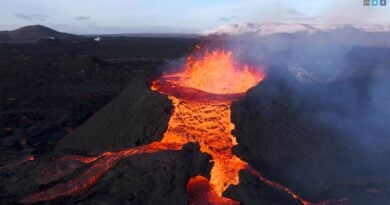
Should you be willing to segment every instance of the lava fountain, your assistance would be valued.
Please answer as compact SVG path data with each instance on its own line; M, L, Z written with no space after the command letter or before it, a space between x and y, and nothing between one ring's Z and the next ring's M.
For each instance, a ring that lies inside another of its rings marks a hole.
M238 174L239 170L243 169L248 165L232 154L231 150L236 143L235 137L231 133L234 126L230 121L230 103L236 98L243 95L250 88L256 85L264 78L264 74L261 70L249 67L248 65L241 65L235 61L231 52L222 50L217 50L210 52L206 49L203 55L199 59L193 56L187 57L187 62L183 71L163 75L163 77L153 82L152 89L164 94L170 98L174 106L174 110L161 143L179 143L184 144L190 142L195 142L199 144L201 151L210 154L213 159L213 167L210 174L210 182L208 188L209 190L204 192L208 201L214 203L234 203L233 201L221 197L224 190L230 185L239 183ZM200 177L191 180L188 185L187 189L198 189L195 184L199 184ZM192 197L193 204L198 201Z
M168 96L174 107L167 129L161 141L133 148L112 152L105 152L95 157L68 156L59 160L72 160L91 165L82 175L65 183L60 183L44 191L26 196L20 201L26 203L32 203L50 200L63 196L71 196L84 192L96 183L107 171L118 163L122 158L141 153L152 153L162 150L180 150L185 143L194 142L199 144L201 151L211 155L213 164L210 175L210 180L200 175L189 180L187 190L191 204L238 204L239 202L223 197L222 193L228 187L239 183L238 172L243 169L247 169L255 175L262 181L276 188L287 192L294 198L299 200L304 204L309 203L299 197L290 190L283 186L265 178L258 172L232 153L232 147L237 144L235 137L231 133L234 127L230 120L231 113L230 106L232 101L244 95L246 91L260 82L264 79L265 73L261 68L257 68L235 61L232 52L218 49L210 52L206 49L199 49L194 54L187 58L184 68L176 72L164 73L162 77L152 82L151 89ZM65 172L58 172L61 176Z

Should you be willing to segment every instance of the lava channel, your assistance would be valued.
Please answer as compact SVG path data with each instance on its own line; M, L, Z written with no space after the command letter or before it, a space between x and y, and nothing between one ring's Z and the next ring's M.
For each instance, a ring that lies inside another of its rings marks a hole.
M190 200L190 204L239 204L239 202L222 196L223 191L231 185L239 184L238 172L243 169L247 169L262 181L291 195L293 199L298 199L304 204L310 204L289 189L277 183L265 178L258 172L232 153L232 147L237 144L235 137L231 133L235 126L231 122L231 112L230 108L232 101L245 94L247 90L259 83L265 77L265 73L260 69L237 63L234 59L231 52L222 50L210 51L197 49L198 54L189 56L184 67L181 71L170 73L164 73L162 77L152 83L151 89L161 93L167 95L172 102L174 107L167 129L161 141L133 148L112 152L105 152L95 157L72 156L63 158L59 161L72 160L82 163L92 164L83 174L64 183L60 183L44 191L28 195L21 200L22 203L31 203L52 200L62 196L73 196L84 192L96 183L105 173L122 159L129 156L142 153L152 153L162 150L180 150L185 143L194 142L199 144L201 151L211 155L213 164L209 179L202 176L191 178L187 185L187 190ZM64 174L59 171L59 175L56 179Z

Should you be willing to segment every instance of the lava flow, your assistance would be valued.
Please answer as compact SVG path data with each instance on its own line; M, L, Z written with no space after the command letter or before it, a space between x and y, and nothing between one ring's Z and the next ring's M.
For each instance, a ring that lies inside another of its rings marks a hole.
M232 154L232 147L237 144L235 137L231 133L235 126L230 121L231 112L230 107L232 101L245 94L247 90L259 83L265 76L264 72L260 69L241 64L235 61L231 52L222 50L211 51L206 50L198 50L198 55L193 55L188 58L183 70L171 73L166 73L159 79L152 82L151 89L167 95L172 102L174 107L167 129L161 141L138 147L114 152L106 152L96 157L84 157L70 156L61 160L73 160L92 165L82 175L65 183L60 183L47 190L24 197L21 202L32 203L50 200L63 196L72 196L83 192L95 184L107 171L118 163L122 158L141 153L151 153L163 150L180 150L185 143L192 142L199 143L201 151L211 155L213 164L209 179L199 176L192 178L187 185L187 191L191 204L238 204L239 202L222 197L222 193L228 187L239 183L238 172L243 169L247 169L255 175L262 181L278 189L285 191L294 198L299 200L304 204L309 203L299 197L287 188L263 177L245 162Z
M213 159L213 167L210 174L210 181L206 197L209 202L216 204L226 203L231 204L235 202L222 197L222 193L228 186L239 183L238 174L239 170L243 169L248 165L232 154L231 149L237 143L231 133L234 126L230 121L230 104L233 99L244 94L250 88L254 86L264 78L264 74L258 70L253 69L246 65L240 67L234 60L231 52L227 52L220 50L209 52L206 50L204 55L199 60L193 57L189 57L184 71L170 74L166 74L160 79L153 82L152 89L160 92L169 96L174 106L174 111L169 122L168 127L161 142L164 143L182 143L195 142L199 144L201 151L210 154ZM187 188L196 189L196 184L200 182L198 177L190 181ZM194 203L198 200L191 199Z

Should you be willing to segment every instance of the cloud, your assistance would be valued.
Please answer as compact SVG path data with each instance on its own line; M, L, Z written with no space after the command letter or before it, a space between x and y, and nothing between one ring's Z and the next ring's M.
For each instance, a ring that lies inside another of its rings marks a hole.
M231 16L222 16L218 19L221 21L228 22L238 17L233 15Z
M318 20L317 18L313 17L307 16L303 13L297 10L293 9L287 9L283 12L285 13L288 20L293 21L307 21L314 22Z
M295 16L303 16L304 14L294 9L287 9L286 12L288 15Z
M81 21L86 20L88 20L92 18L88 16L79 16L77 17L76 18L76 19Z
M296 16L298 17L290 17L290 20L295 21L303 21L314 22L318 21L318 18L306 16L300 16L302 17Z
M47 15L37 14L31 14L19 13L15 13L15 16L21 19L29 21L45 21L48 17Z
M131 27L123 26L125 27L107 26L100 26L94 23L89 23L86 25L59 24L59 23L48 23L47 25L51 28L63 32L78 34L100 34L98 35L107 34L132 34L143 33L141 34L150 33L167 34L180 33L184 33L193 34L199 31L194 29L189 29L178 27L151 26L135 26Z

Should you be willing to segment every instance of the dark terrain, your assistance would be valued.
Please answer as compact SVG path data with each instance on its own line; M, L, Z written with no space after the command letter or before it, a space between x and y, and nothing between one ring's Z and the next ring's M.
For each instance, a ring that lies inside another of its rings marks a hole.
M58 156L78 154L89 156L104 151L137 146L160 140L167 126L172 107L167 97L149 90L150 80L160 74L167 64L173 65L177 60L187 55L199 40L188 38L142 38L106 37L100 42L95 42L90 38L77 38L69 40L40 40L36 43L0 44L1 107L0 142L0 204L18 204L23 197L34 192L41 191L80 175L89 165L70 160L56 165ZM256 49L255 58L262 56L269 67L267 78L249 91L246 96L232 105L232 120L235 125L234 133L239 144L234 148L234 152L269 178L290 188L305 199L316 202L342 199L347 204L390 204L389 175L389 157L390 115L389 110L390 96L388 92L390 77L389 48L350 47L342 62L322 55L327 49L315 53L300 46L298 53L295 49L271 52ZM188 144L180 151L160 151L156 153L135 155L123 160L100 179L98 183L85 193L68 197L62 197L43 204L187 204L189 199L186 194L185 186L190 177L197 175L208 176L210 169L210 156L201 152L196 144ZM240 184L228 188L223 194L246 204L299 204L283 191L277 190L260 181L249 172L243 170L240 174ZM308 84L300 82L288 69L287 64L293 62L318 75L315 81ZM342 71L338 78L326 79L333 74L322 70L331 67ZM57 168L69 173L59 177L51 175ZM308 57L303 62L297 54Z
M389 204L389 164L386 160L390 157L389 142L390 131L389 126L390 114L388 110L390 95L383 93L382 99L371 100L365 92L368 85L369 76L356 76L343 81L305 85L299 84L290 73L285 73L277 68L271 68L275 70L268 75L266 80L248 92L246 97L232 106L232 120L236 126L234 132L237 137L238 144L235 148L234 152L263 172L267 177L293 189L298 195L303 196L310 201L319 202L337 198L342 199L348 199L348 204ZM243 173L243 185L232 187L227 192L228 196L245 201L257 201L262 192L260 188L248 189L248 185L257 187L261 185L260 181L250 183L248 174ZM376 80L382 79L387 82L390 80L390 72L383 76L376 76ZM351 93L350 84L359 87L356 93Z
M146 87L147 83L145 79L160 71L156 69L172 60L185 56L195 44L196 40L186 39L153 38L149 39L137 38L125 38L108 40L98 43L88 39L81 42L63 41L42 41L38 43L26 44L0 44L1 108L1 164L5 165L28 154L38 154L45 153L53 149L58 140L83 122L115 97L133 81L137 81Z

